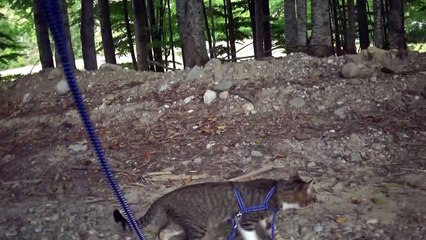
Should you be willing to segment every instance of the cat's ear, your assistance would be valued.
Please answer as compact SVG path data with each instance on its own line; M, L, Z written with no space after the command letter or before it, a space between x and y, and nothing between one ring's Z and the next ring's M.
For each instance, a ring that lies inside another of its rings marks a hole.
M298 173L297 168L294 167L290 169L289 173L289 177L290 179L293 178L300 178L299 174Z

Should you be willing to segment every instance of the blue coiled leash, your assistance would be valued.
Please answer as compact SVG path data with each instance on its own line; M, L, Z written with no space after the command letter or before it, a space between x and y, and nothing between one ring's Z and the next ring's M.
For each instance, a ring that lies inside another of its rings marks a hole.
M127 218L131 228L136 234L139 240L145 240L144 236L137 223L123 195L117 182L114 177L111 169L109 165L98 137L95 132L94 126L86 109L85 105L75 78L73 66L72 68L64 32L63 22L59 0L44 0L44 6L45 12L48 17L49 24L55 43L56 48L60 56L67 82L71 91L78 111L83 122L90 140L105 176L120 204Z

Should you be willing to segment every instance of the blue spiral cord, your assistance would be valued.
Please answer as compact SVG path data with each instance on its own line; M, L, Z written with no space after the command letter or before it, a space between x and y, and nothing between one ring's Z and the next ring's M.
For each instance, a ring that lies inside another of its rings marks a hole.
M117 182L114 177L105 155L98 137L95 132L93 124L87 111L81 94L75 78L73 67L71 65L70 58L65 37L60 5L59 0L44 0L44 9L49 22L50 27L55 43L56 48L60 56L67 82L72 93L75 103L85 127L91 143L94 148L97 157L100 163L102 169L105 175L127 218L131 228L136 234L139 240L145 240L144 236L137 223L121 191Z

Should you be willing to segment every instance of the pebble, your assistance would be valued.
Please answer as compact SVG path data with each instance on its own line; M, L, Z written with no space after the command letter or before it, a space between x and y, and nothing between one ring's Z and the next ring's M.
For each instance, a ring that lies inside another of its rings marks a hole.
M70 146L69 144L69 149L70 149L77 152L78 151L83 151L87 150L88 146L87 148L87 145L79 144L71 144Z
M206 145L206 149L209 149L216 145L216 143L215 142L211 142Z
M162 92L170 89L170 87L167 83L165 84L164 84L160 86L158 91L161 93Z
M308 168L311 168L316 166L316 163L314 162L309 162L307 165Z
M313 230L316 232L321 232L325 229L323 227L320 223L316 223L318 224L315 224Z
M41 224L37 226L34 228L34 230L36 233L40 233L43 229L43 227Z
M209 105L217 98L217 94L216 92L211 90L207 90L204 94L203 99L205 104Z
M242 108L243 108L245 112L250 112L254 110L255 108L253 104L251 103L247 103L243 105Z
M379 220L374 218L373 219L369 219L365 222L368 224L373 224L371 225L375 224L378 224Z
M201 164L202 162L202 158L198 157L194 159L193 162L195 164Z
M298 97L291 99L289 102L289 104L293 107L300 108L304 106L306 102L303 98Z
M262 157L263 155L260 151L252 150L251 152L251 156L256 157Z
M29 102L30 93L26 93L24 96L22 101L24 104Z
M186 97L183 102L185 103L183 104L187 104L196 97L192 96L188 96L190 97Z
M334 113L337 116L341 119L345 119L347 116L346 117L346 113L348 109L348 107L346 106L342 106L344 107L341 107L335 110Z
M344 78L354 78L358 76L360 71L358 66L354 63L352 62L348 62L342 67L341 72Z
M17 231L16 226L12 226L12 227L8 229L4 235L7 237L13 237L17 235Z
M48 80L52 81L55 80L60 79L62 76L63 72L62 68L56 68L52 69L48 75Z
M60 81L56 84L55 91L56 89L56 91L59 95L63 95L67 94L70 90L70 89L66 80L64 79Z
M219 98L222 99L227 99L229 95L229 92L228 91L224 91L219 93Z

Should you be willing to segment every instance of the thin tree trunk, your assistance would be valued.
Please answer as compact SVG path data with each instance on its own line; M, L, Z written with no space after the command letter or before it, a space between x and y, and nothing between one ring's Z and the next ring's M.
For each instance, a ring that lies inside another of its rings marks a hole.
M297 35L296 42L297 50L300 51L305 52L307 49L307 5L306 0L296 0L297 23Z
M389 2L388 27L389 35L389 47L392 49L400 49L398 50L406 49L405 33L404 24L403 1L404 0L393 0Z
M265 56L270 57L272 56L272 39L270 23L270 17L269 0L263 0L263 12L264 18L263 18L264 38L264 44Z
M383 10L382 12L383 6L383 0L374 0L373 2L374 22L374 45L379 48L384 48L384 44L383 19Z
M235 40L236 42L235 35L235 27L234 22L232 9L232 5L231 0L227 0L226 6L227 8L227 15L226 13L228 20L228 27L227 27L230 45L231 58L233 62L234 61L236 60L236 53Z
M216 46L215 29L216 29L215 22L215 17L213 11L213 9L212 0L209 0L209 13L211 24L211 29L212 45L212 49L210 49L211 58L215 58L216 57L215 48L216 50Z
M208 19L207 10L205 6L204 1L203 2L203 13L205 24L206 29L207 37L209 48L210 58L214 58L212 42L212 37L209 26Z
M224 27L226 43L226 52L227 54L226 59L229 59L230 57L230 50L229 37L229 33L228 28L229 30L228 24L229 26L228 22L227 5L227 4L226 0L223 0L223 4L224 20Z
M46 16L44 15L43 6L43 0L34 0L33 5L34 11L34 19L37 41L38 49L39 53L39 57L42 67L42 69L53 68L54 66L53 56L49 36L48 25L46 20Z
M76 68L74 51L72 45L70 29L68 13L66 0L60 0L60 4L62 12L63 20L64 33L66 41L68 52L70 59L71 65L74 69ZM62 65L58 51L56 49L55 57L56 55L56 61L57 67L61 65Z
M286 52L288 53L297 51L296 50L297 46L298 28L296 14L296 5L295 0L285 0L284 3L285 26L285 40Z
M256 45L257 47L256 40L256 28L255 15L255 11L254 0L248 0L248 5L250 16L251 25L252 29L253 41L253 47L254 55L257 56Z
M265 56L264 41L263 17L263 15L262 0L254 0L255 16L256 36L256 41L255 48L256 54L255 58L258 59L258 58L262 58Z
M157 20L155 14L154 0L148 0L149 20L149 24L151 31L150 35L152 40L153 46L153 58L156 62L161 63L163 62L162 57L161 41L161 37L158 18ZM164 72L164 68L162 66L158 65L154 65L155 67L155 71L158 72Z
M332 0L333 4L332 7L333 13L334 27L335 39L336 47L335 45L336 53L338 56L342 55L342 49L340 35L340 25L338 20L339 18L338 10L339 6L339 4L338 0Z
M366 49L369 47L370 43L369 38L368 24L367 7L366 3L367 4L366 0L357 0L357 9L358 23L359 31L360 45L361 49Z
M128 7L127 0L124 0L122 1L124 13L124 19L126 30L127 39L128 45L128 51L130 52L132 60L133 69L136 70L137 70L137 65L136 58L134 50L131 27L129 17Z
M134 8L133 6L134 11L135 23L136 43L137 59L138 71L149 71L149 61L148 63L149 55L149 49L148 45L149 41L149 37L146 25L147 21L147 11L146 4L145 0L133 0Z
M333 55L334 51L332 46L332 42L330 29L330 25L329 4L328 0L312 0L311 5L312 3L312 34L309 46L309 50L308 53L314 56L321 57L327 57Z
M347 22L346 49L346 53L350 54L354 54L356 53L355 36L355 9L354 0L348 0Z
M116 64L116 60L114 43L112 33L110 17L109 5L109 1L107 0L98 0L99 12L101 31L103 49L104 49L105 60L107 63Z
M184 66L192 68L196 65L203 66L209 59L207 52L204 33L205 27L203 12L203 5L201 0L176 0L176 11L178 19L179 31L182 47Z
M81 21L80 32L82 48L82 52L85 70L97 70L97 59L95 46L94 31L94 0L81 0Z
M170 44L170 46L172 54L173 69L176 69L176 64L174 48L174 43L172 27L172 22L171 11L170 0L167 0L168 12L168 22L169 32L170 40L169 38Z

